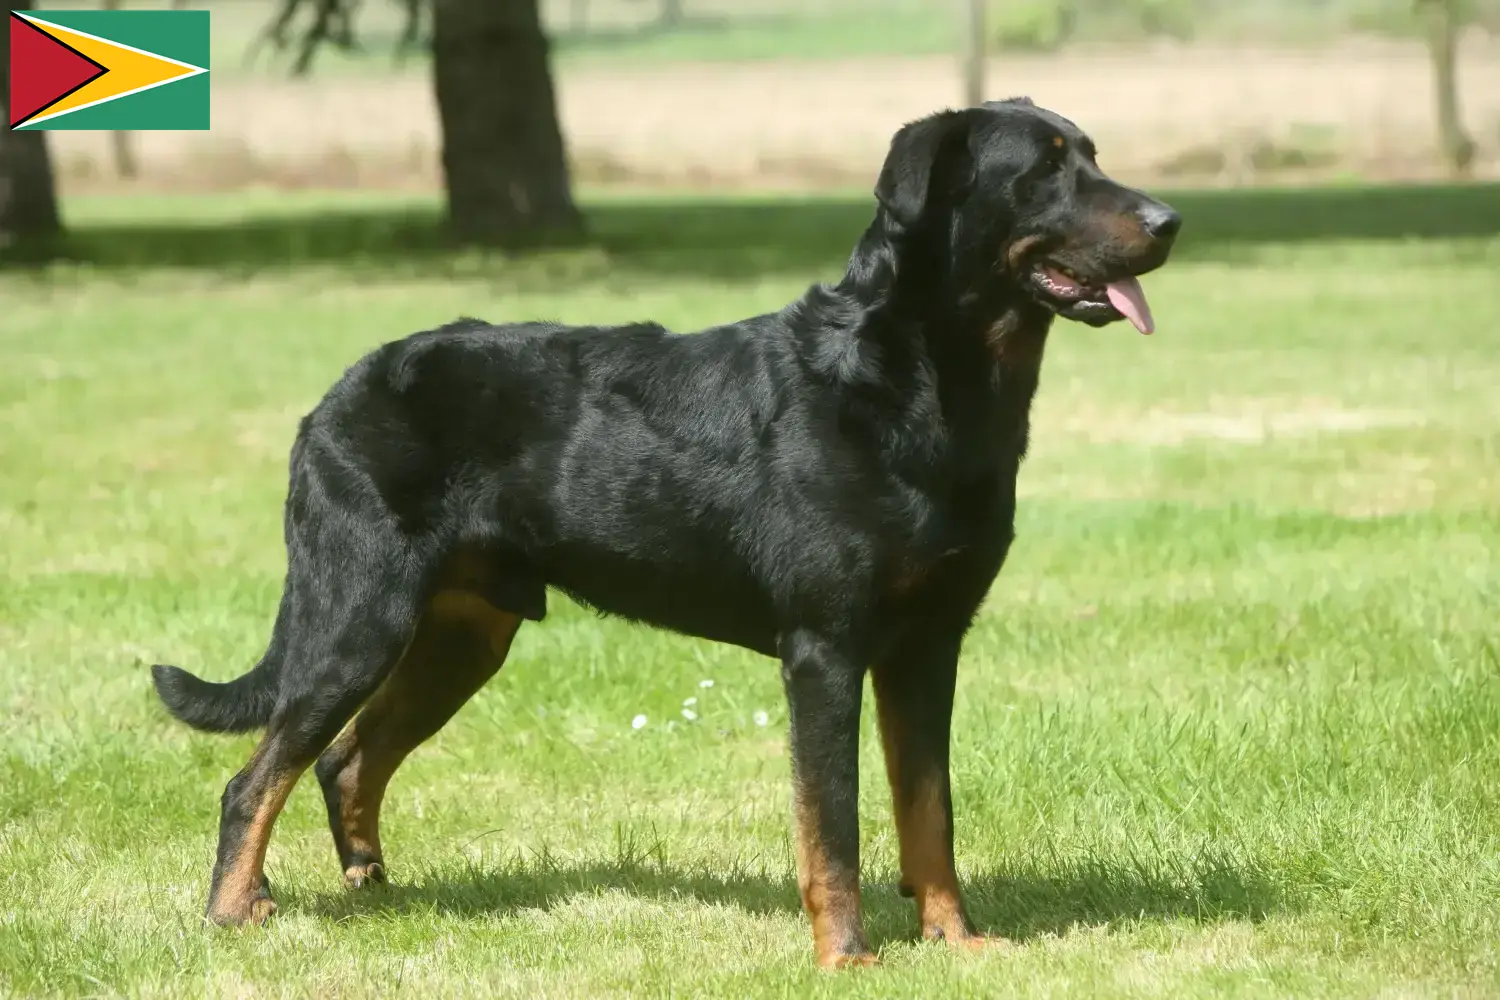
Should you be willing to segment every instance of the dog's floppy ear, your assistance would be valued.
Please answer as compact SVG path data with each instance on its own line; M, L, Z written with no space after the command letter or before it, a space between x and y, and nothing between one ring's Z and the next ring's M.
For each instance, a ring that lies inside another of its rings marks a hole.
M967 111L947 110L906 124L894 136L875 188L876 199L901 226L908 229L916 225L925 212L934 181L940 174L942 161L961 148L966 153L972 115Z

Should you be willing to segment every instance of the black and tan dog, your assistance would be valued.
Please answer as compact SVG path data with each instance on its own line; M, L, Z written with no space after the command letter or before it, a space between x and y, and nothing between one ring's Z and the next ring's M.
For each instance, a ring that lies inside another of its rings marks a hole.
M377 820L385 787L404 757L438 730L500 668L522 620L543 620L549 585L603 612L776 657L788 699L801 898L812 924L817 962L826 966L872 962L860 908L857 739L863 677L871 671L899 833L902 891L916 898L923 935L965 945L982 942L962 904L954 863L948 741L962 639L1012 545L1017 471L1028 445L1028 414L1054 315L1100 326L1126 317L1144 333L1153 325L1137 276L1165 263L1181 220L1171 208L1104 175L1088 137L1067 119L1018 99L927 116L896 133L876 186L877 210L837 284L816 286L782 310L682 337L650 324L603 328L462 321L382 346L356 363L302 422L292 450L284 526L289 568L268 651L254 670L227 684L209 684L175 667L154 668L156 688L173 716L204 731L266 730L251 759L226 787L207 915L221 924L264 920L274 909L262 868L273 824L298 776L314 765L348 883L385 878Z

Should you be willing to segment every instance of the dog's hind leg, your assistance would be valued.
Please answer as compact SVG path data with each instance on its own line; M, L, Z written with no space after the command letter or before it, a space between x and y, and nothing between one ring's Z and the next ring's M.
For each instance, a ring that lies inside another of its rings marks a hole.
M410 752L433 735L500 669L523 618L499 609L474 592L458 589L441 589L428 604L413 641L402 660L347 729L320 755L315 768L327 805L330 825L347 885L355 889L368 882L384 882L386 873L379 834L379 812L387 783Z
M422 584L396 538L329 538L326 526L320 533L317 557L304 550L294 555L295 567L308 576L296 586L289 643L277 701L260 744L245 767L229 781L222 798L218 848L206 917L219 924L259 923L275 910L262 870L273 825L297 780L398 662L414 633Z

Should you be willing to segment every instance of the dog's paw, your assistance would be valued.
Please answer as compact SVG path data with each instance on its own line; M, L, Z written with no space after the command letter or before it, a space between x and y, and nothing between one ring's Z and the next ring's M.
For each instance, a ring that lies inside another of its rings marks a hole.
M211 900L204 918L215 925L226 927L245 926L263 926L278 909L270 894L269 882L263 876L259 892L235 900L221 899Z
M344 871L344 883L347 888L353 890L376 884L385 884L387 879L383 866L378 860L365 863L352 865Z
M872 967L880 964L877 956L873 952L866 951L854 953L835 952L818 956L818 963L820 967L830 970L840 970L854 968Z
M277 910L275 902L267 896L258 898L251 904L248 924L256 926L261 926L267 923Z
M929 927L924 929L924 939L931 941L943 941L951 947L978 952L1010 950L1015 947L1015 943L1009 939L1002 936L985 934L964 930L951 933L940 927Z

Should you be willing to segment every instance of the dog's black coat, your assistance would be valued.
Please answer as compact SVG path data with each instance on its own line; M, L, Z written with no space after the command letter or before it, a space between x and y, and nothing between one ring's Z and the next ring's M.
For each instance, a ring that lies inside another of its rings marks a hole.
M946 752L956 663L963 636L1012 544L1016 486L1045 339L1055 312L1099 324L1121 318L1110 306L1053 301L1032 279L1044 259L1095 286L1163 264L1178 224L1169 208L1102 175L1087 138L1072 123L1021 99L930 116L899 131L877 184L877 213L837 284L816 286L783 310L681 337L649 323L610 329L462 321L382 346L355 364L302 423L291 456L285 527L289 571L269 650L254 671L226 685L209 684L173 667L155 668L156 687L174 716L217 732L268 727L258 755L227 787L210 914L227 923L264 914L242 896L257 877L280 776L297 774L316 758L344 863L381 861L348 846L351 751L324 751L357 709L393 676L437 588L459 586L499 611L542 621L549 584L601 611L779 657L789 702L802 853L800 878L822 962L836 965L868 954L859 924L856 738L862 676L873 668L903 844L903 881L918 897L927 934L963 938L972 934L951 882L952 836ZM424 663L420 687L442 689L443 663ZM456 582L449 567L457 552L482 569ZM452 711L435 705L411 738L441 725Z

